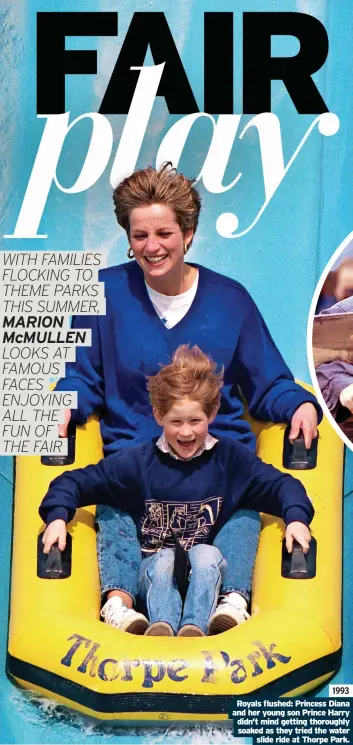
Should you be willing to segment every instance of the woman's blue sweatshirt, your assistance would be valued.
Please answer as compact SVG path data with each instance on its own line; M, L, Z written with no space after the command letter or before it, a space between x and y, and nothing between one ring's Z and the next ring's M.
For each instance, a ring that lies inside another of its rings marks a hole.
M210 543L222 526L239 507L266 512L283 518L286 524L296 520L309 525L315 512L301 482L263 462L241 443L223 438L211 449L188 461L176 459L161 451L154 440L135 447L126 448L94 465L66 472L52 481L39 509L40 516L47 524L57 519L71 521L77 508L93 504L105 504L117 507L130 514L137 525L139 539L144 555L175 544L170 528L187 550L199 543Z
M181 344L196 344L216 362L224 367L224 384L220 409L210 431L216 437L224 436L239 440L255 450L255 439L248 422L242 418L243 408L239 387L248 402L250 414L261 421L289 422L297 408L304 402L312 402L321 417L321 410L314 396L295 383L292 375L275 345L262 317L247 291L238 282L200 266L198 289L192 305L182 320L171 329L167 329L157 314L148 296L142 271L135 261L130 263L112 267L100 272L100 280L105 282L106 316L78 316L74 320L75 328L92 328L92 346L76 348L76 363L66 363L66 376L57 383L56 390L78 392L78 409L73 412L73 420L83 424L90 414L99 414L105 455L113 453L124 447L148 441L161 433L152 415L146 387L146 376L156 374L161 366L169 363L176 348Z

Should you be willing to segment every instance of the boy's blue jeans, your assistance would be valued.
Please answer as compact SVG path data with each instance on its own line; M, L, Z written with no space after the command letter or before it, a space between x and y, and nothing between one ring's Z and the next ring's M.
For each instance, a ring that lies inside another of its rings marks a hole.
M210 619L215 611L220 590L222 577L222 568L225 563L220 552L215 546L200 544L190 549L188 553L191 564L191 574L184 607L174 577L174 549L166 548L142 560L139 572L137 594L151 623L162 621L169 623L176 635L179 629L187 624L192 624L197 626L206 634Z
M142 557L140 545L137 538L136 526L130 516L118 509L107 506L97 506L96 522L98 527L97 546L102 598L111 590L121 590L135 599ZM248 602L250 595L253 569L256 556L260 527L260 518L258 513L248 510L238 510L220 530L213 543L227 563L222 570L222 578L221 593L240 592Z

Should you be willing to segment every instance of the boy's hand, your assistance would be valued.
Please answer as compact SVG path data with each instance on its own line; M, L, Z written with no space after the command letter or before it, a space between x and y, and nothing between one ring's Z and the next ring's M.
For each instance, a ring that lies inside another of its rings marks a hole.
M293 546L293 540L295 540L302 546L304 553L307 553L309 549L309 544L311 540L311 536L309 528L303 523L298 521L295 521L290 523L287 527L286 532L286 547L288 552L291 553Z
M67 436L67 430L71 417L71 410L69 409L65 409L64 412L64 419L62 423L58 425L58 431L59 437L64 438L68 437Z
M301 430L303 431L305 446L307 450L310 448L312 441L317 435L317 412L313 404L308 402L301 405L295 412L291 421L291 428L289 436L289 440L295 440L298 436Z
M47 527L43 535L43 553L48 554L53 545L57 542L60 551L64 551L66 544L66 538L67 530L65 521L61 519L57 519L50 523Z

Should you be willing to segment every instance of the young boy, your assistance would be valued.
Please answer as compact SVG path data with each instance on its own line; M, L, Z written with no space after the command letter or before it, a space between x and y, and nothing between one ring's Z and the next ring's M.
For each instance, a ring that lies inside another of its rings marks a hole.
M207 431L219 408L222 376L211 359L198 348L181 345L174 354L172 362L147 380L155 419L164 428L160 439L126 449L101 461L96 465L64 473L53 481L39 509L39 513L47 525L43 540L45 553L56 541L62 551L65 546L67 522L72 521L76 508L94 504L104 504L119 507L132 516L136 524L143 556L138 577L138 596L145 604L151 625L142 614L129 610L131 623L124 630L152 635L200 636L206 633L215 633L237 623L237 616L223 626L221 606L215 611L222 578L224 559L236 573L237 562L241 560L241 546L229 546L229 555L223 557L213 543L217 533L239 507L267 512L285 519L287 548L290 552L295 538L307 552L310 539L309 525L315 512L300 481L262 462L247 447L236 441L213 438ZM184 607L173 576L175 534L189 554L192 570ZM230 592L242 601L242 620L246 620L246 594L237 582ZM111 597L101 612L107 623L114 614L114 601L121 603L120 598Z

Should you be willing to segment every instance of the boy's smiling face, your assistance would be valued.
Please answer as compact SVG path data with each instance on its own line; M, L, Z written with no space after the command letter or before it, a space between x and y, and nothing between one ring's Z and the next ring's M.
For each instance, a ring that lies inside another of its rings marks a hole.
M181 401L174 403L165 415L161 416L157 410L153 409L154 416L158 424L163 427L165 437L168 443L177 456L183 459L189 459L194 456L204 443L208 432L208 426L214 420L215 412L211 417L207 417L200 403L184 397Z

